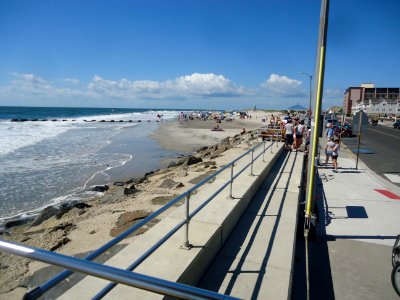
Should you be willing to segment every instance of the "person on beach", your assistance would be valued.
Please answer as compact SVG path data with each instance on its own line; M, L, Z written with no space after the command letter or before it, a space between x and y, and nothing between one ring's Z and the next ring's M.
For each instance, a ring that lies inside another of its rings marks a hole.
M296 152L301 145L303 141L303 136L305 127L304 122L304 120L302 120L296 125L295 130L295 140L294 147L296 150Z
M286 150L291 150L293 145L294 137L293 139L294 129L293 124L291 119L288 119L286 124L284 125L285 131L285 146Z
M334 141L335 145L333 148L332 155L332 161L334 168L333 172L338 173L338 164L337 159L339 154L340 146L340 141L337 137Z
M327 143L326 147L325 148L326 159L325 162L325 167L327 168L328 163L329 159L329 157L333 157L333 153L335 145L335 141L334 143L333 138L332 136Z

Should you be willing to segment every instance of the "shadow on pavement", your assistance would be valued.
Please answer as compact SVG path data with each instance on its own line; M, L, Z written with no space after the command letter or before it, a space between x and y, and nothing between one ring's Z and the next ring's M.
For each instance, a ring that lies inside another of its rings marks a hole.
M325 228L330 224L331 218L329 214L329 208L325 196L321 179L317 175L316 190L315 196L317 205L315 209L317 220L316 228L317 228L315 235L309 237L309 273L310 295L310 299L322 299L326 300L335 299L328 247L328 241ZM291 299L307 299L306 264L306 256L304 234L304 207L299 209L300 213L298 227L293 279L292 284L292 292Z
M244 264L253 244L262 223L265 218L272 217L267 214L268 207L274 195L274 191L266 198L268 191L275 189L284 173L279 171L284 169L287 164L290 153L288 152L281 155L270 173L246 210L223 247L200 282L198 286L209 290L218 291L227 295L231 294L235 284L240 274L247 273L252 273L256 274L256 280L253 282L251 299L258 299L260 290L266 272L268 261L270 257L284 204L284 200L280 203L277 215L272 216L276 218L266 252L265 251L260 269L252 270L244 270ZM290 170L285 189L279 189L284 191L283 200L287 191L294 167L294 162ZM223 283L229 273L233 274L226 283L226 288L220 289ZM266 186L266 182L272 182L275 177L277 182L272 186ZM250 230L254 223L254 219L258 218L253 231ZM243 248L245 240L250 235L248 244ZM223 252L229 247L229 255ZM239 251L243 251L242 255L237 258ZM234 261L239 262L233 267Z

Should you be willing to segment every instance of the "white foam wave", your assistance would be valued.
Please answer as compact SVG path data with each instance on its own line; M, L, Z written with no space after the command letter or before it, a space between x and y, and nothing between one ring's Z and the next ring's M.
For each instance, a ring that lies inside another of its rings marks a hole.
M0 155L8 154L20 148L35 144L45 139L54 137L72 128L72 124L67 122L20 122L22 123L14 122L0 122Z

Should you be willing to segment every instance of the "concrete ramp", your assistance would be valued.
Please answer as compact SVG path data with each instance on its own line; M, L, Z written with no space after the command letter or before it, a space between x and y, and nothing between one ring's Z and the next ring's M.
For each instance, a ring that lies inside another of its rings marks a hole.
M282 156L261 186L237 225L201 281L198 287L244 299L288 299L290 295L293 269L294 251L301 175L304 154L299 152L291 152Z

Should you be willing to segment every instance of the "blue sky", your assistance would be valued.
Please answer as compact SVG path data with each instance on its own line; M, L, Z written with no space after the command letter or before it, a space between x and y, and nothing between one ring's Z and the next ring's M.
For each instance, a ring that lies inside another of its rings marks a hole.
M0 105L159 108L198 108L231 109L251 107L268 108L286 108L296 104L308 106L309 80L300 71L313 74L315 62L321 2L316 0L208 1L145 0L141 1L62 1L16 1L0 1ZM341 105L345 89L349 86L359 86L363 81L383 87L400 87L400 26L398 16L400 5L398 0L331 0L329 22L323 106Z

